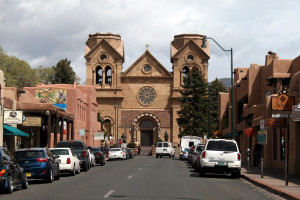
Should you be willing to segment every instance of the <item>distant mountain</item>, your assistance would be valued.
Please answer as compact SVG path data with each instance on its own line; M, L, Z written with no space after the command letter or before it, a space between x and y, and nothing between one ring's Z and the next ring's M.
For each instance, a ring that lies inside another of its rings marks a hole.
M229 89L230 86L231 88L231 78L222 78L218 79L218 80L223 83L226 88Z

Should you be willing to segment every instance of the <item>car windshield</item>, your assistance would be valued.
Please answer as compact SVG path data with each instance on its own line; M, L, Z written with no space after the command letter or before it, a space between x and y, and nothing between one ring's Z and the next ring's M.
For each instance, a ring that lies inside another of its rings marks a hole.
M109 151L123 151L120 149L112 149Z
M187 152L191 149L189 148L185 148L184 151Z
M23 158L36 158L45 157L45 155L44 151L36 151L31 150L27 151L22 151L16 152L14 153L15 157L17 160Z
M90 150L92 153L101 152L101 149L99 148L90 148Z
M235 152L237 151L237 147L235 143L231 142L223 141L209 141L207 145L207 146L206 150L223 151L228 151Z
M131 152L133 150L129 149L125 149L128 151L126 152Z
M66 149L51 149L50 151L55 155L57 156L60 155L69 155L69 151Z
M58 147L68 147L76 149L84 149L84 147L83 143L79 142L60 142L55 146Z

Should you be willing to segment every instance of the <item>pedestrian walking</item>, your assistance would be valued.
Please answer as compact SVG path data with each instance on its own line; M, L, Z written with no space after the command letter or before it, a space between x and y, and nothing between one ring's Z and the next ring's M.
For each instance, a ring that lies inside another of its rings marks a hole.
M138 151L138 156L140 156L141 148L141 146L139 144L137 151L138 149L137 153Z

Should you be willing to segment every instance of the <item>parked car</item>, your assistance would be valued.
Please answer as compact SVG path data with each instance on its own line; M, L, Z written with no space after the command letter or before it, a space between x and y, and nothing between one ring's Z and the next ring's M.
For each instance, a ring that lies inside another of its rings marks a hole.
M7 193L11 193L16 189L27 189L28 185L27 177L26 176L23 168L19 167L18 163L15 162L13 155L11 155L9 151L4 148L0 147L0 189L1 193L3 191Z
M232 178L233 177L238 178L240 177L241 167L241 155L238 147L236 141L232 140L218 139L209 139L205 147L203 152L201 153L200 162L200 166L199 170L200 176L204 176L206 172L223 173L231 173Z
M99 164L103 166L105 165L105 153L100 150L102 149L98 148L91 147L90 150L94 155L95 156L95 160L96 164Z
M64 141L59 141L57 145L55 146L58 148L63 147L67 147L72 148L75 154L78 158L80 161L80 165L83 170L84 171L88 171L88 170L90 167L89 153L87 150L86 146L84 142L80 140L68 140Z
M172 143L168 142L158 142L156 148L156 158L160 157L161 158L163 156L169 156L170 158L173 157L174 159L175 155L175 151Z
M190 148L185 148L182 154L181 159L183 160L187 160L188 159L188 155Z
M127 148L122 148L123 151L126 156L125 160L126 159L129 159L129 154L126 149Z
M59 164L58 162L48 148L29 148L27 149L18 149L18 150L14 152L14 156L21 168L22 167L23 168L26 175L28 179L44 179L48 181L50 184L54 179L59 181L60 177L60 173Z
M108 154L108 160L120 159L124 160L126 159L126 155L121 148L111 148Z
M97 166L96 165L95 159L95 155L89 150L91 149L87 149L89 157L90 168L93 167Z
M71 148L51 148L49 149L55 156L59 164L60 172L66 172L73 176L77 173L79 174L80 172L80 162Z
M194 148L194 152L192 154L192 165L194 168L196 172L198 172L200 165L198 162L198 160L200 160L201 153L204 149L205 148L205 144L199 144Z
M126 150L128 153L130 159L133 159L134 157L134 153L133 155L132 149L128 148L126 148Z

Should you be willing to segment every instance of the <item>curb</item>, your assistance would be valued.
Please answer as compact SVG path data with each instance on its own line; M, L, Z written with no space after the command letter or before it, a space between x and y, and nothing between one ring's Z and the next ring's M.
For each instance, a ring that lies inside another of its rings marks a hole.
M266 190L272 193L280 196L281 197L292 200L300 200L300 197L289 193L281 189L274 186L269 185L255 179L251 178L248 177L242 174L241 173L241 178L242 178L253 184Z

